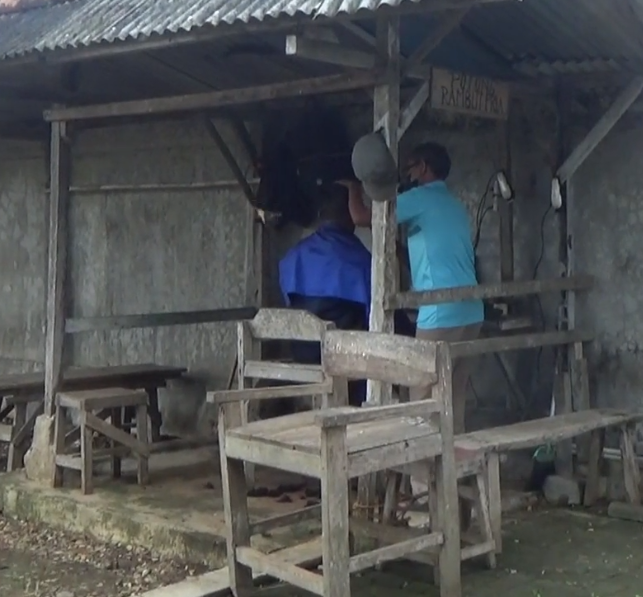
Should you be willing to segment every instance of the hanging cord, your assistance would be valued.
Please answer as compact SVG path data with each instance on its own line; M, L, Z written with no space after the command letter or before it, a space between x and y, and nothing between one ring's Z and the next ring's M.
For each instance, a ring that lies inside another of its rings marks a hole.
M536 281L539 269L543 262L545 251L545 225L548 217L554 207L550 203L548 207L545 211L541 219L540 228L540 252L532 274L532 280ZM546 330L546 319L542 302L539 296L535 294L535 298L539 313L540 319L540 326L543 332ZM541 365L543 350L542 346L538 348L536 357L535 370L535 379L538 381L540 377Z
M493 210L493 206L486 206L487 200L489 193L492 188L492 183L496 176L496 172L489 178L483 194L478 201L475 220L476 228L473 247L475 255L480 240L482 225L487 214Z

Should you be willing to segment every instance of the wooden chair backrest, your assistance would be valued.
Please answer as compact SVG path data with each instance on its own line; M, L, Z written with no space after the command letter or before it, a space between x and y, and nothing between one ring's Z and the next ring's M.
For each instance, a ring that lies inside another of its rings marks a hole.
M435 384L437 377L437 344L408 337L383 333L330 330L324 336L322 344L322 360L326 374L333 377L342 377L350 379L368 379L401 386L414 387Z
M254 339L261 341L274 340L307 341L315 341L320 342L326 330L333 328L333 324L326 322L307 311L291 309L260 309L252 321L245 322Z
M319 383L326 379L321 365L289 363L261 359L261 342L275 340L321 342L326 331L333 328L333 324L324 321L306 311L290 309L260 309L253 320L238 322L238 386L244 387L246 378L301 383Z

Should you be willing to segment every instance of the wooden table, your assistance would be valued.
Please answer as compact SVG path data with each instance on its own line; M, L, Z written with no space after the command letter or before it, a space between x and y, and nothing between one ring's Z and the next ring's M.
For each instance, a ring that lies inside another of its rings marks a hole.
M152 441L159 441L162 422L158 401L158 388L166 386L168 380L180 378L188 369L181 367L165 366L153 364L138 364L100 367L72 367L65 371L61 390L73 391L120 387L145 390L149 398L149 412L152 431ZM7 441L11 442L8 471L21 466L22 452L16 444L22 443L31 433L36 418L42 411L44 392L44 372L0 375L0 421L4 419L12 410L16 410L13 425L0 426L0 441ZM30 402L41 402L39 407L27 420L26 404Z

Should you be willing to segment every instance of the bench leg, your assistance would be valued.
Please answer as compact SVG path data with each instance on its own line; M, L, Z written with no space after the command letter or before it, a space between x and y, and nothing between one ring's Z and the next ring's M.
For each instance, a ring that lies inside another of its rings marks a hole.
M350 574L349 570L350 560L348 471L348 461L345 441L346 427L335 427L322 430L321 450L322 552L323 584L323 597L350 597Z
M600 488L600 476L604 443L605 429L598 429L591 432L588 454L588 468L586 484L584 494L584 507L590 507L595 504L599 496Z
M489 498L487 488L487 480L484 472L476 474L475 480L476 482L476 489L475 493L476 499L476 507L478 515L478 520L483 541L486 542L494 542L494 549L486 554L487 563L490 569L495 569L497 564L496 559L496 551L489 507Z
M18 444L15 440L15 436L23 427L27 421L27 404L16 404L14 410L14 419L12 427L12 439L9 445L7 467L7 471L10 472L22 468L25 451L24 447L27 442L23 441Z
M83 494L87 495L93 493L93 452L92 448L93 432L85 423L84 419L81 419L81 424L80 428L81 434L81 489Z
M136 413L137 418L136 422L137 432L137 437L139 441L147 445L148 443L148 410L146 405L138 405ZM138 464L137 476L139 485L147 485L149 482L149 461L147 456L139 455L137 456Z
M115 428L122 429L123 425L122 424L123 409L119 408L113 408L111 411L111 420L112 424ZM122 460L120 456L113 456L111 465L112 469L112 477L115 479L120 479L122 471ZM110 444L113 450L118 447L114 440L110 440Z
M640 483L640 473L635 452L635 425L627 425L621 427L620 431L621 435L621 441L620 443L623 467L624 482L627 499L630 504L641 504Z
M502 500L500 480L500 459L498 453L493 452L486 455L487 489L491 527L497 555L502 552Z
M147 388L146 391L148 395L149 403L149 414L151 425L151 439L153 443L160 441L161 435L162 418L158 400L158 390L155 386L154 388Z

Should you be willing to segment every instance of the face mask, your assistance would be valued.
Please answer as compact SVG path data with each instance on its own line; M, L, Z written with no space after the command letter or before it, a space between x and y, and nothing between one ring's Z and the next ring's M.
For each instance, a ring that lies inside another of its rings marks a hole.
M402 193L418 186L419 186L419 182L417 180L413 180L407 177L405 180L401 181L398 185L398 191L397 189L398 194Z

